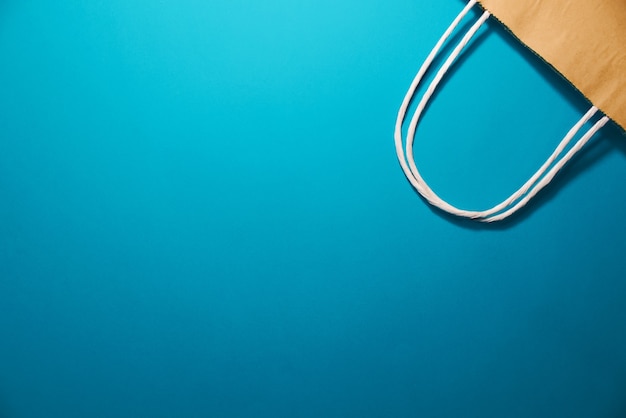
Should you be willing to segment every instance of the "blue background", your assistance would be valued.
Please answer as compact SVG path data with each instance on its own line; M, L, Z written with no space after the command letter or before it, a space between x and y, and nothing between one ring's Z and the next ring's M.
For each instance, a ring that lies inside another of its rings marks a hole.
M429 208L411 189L397 164L392 135L397 109L415 72L444 29L463 6L463 1L198 0L2 1L0 12L0 418L61 417L620 417L626 416L626 198L626 141L617 127L609 125L530 207L510 222L486 227L449 218ZM428 110L415 144L418 164L433 188L453 203L472 209L497 203L526 180L589 105L575 91L492 21L478 36Z

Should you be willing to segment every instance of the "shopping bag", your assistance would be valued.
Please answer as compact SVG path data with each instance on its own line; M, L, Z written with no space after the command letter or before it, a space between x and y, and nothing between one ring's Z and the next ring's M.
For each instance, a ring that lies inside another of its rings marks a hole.
M611 119L622 128L626 128L626 0L598 0L591 2L587 0L471 0L449 26L426 59L409 88L398 113L395 131L395 145L401 167L413 187L431 204L451 214L484 222L498 221L509 217L520 209L548 184L573 156ZM413 153L413 145L418 122L428 102L445 74L481 26L492 16L505 26L519 41L534 52L571 83L572 87L578 89L592 104L589 110L568 132L552 154L528 181L501 203L489 209L480 211L459 209L440 198L426 183L416 166ZM478 3L484 8L484 12L457 44L436 74L418 103L409 123L405 138L403 138L403 126L411 102L425 74L447 40L468 13ZM593 117L598 120L574 142L574 138Z

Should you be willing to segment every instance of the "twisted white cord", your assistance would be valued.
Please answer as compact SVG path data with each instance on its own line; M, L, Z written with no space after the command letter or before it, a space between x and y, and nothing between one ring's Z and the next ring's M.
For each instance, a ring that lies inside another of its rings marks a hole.
M571 158L590 140L592 136L608 122L609 118L605 116L600 119L574 144L568 152L557 161L559 157L581 128L597 113L598 109L594 106L573 126L548 159L526 183L501 203L489 209L481 211L463 210L451 205L439 197L426 183L419 172L415 163L413 153L413 145L418 122L427 104L440 82L459 55L475 34L491 15L486 10L472 26L453 50L428 86L411 119L407 133L405 149L403 149L402 127L408 108L418 86L443 45L464 17L478 1L471 0L450 25L436 44L422 65L407 92L398 113L395 130L395 147L401 167L412 186L432 205L457 216L475 219L482 222L491 222L505 219L520 209L541 190L546 186Z

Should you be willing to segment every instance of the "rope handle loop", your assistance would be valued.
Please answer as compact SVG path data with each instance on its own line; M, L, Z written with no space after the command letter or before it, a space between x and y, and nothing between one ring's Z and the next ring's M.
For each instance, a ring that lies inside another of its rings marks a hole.
M402 169L411 184L430 204L451 214L484 222L493 222L507 218L523 207L552 180L555 176L593 136L599 130L610 120L606 115L601 118L562 156L561 155L579 131L599 110L593 105L586 113L567 133L550 156L526 183L502 202L489 209L481 211L459 209L440 198L423 179L415 163L413 152L413 147L417 126L424 109L443 78L467 44L491 15L489 11L485 11L470 28L455 47L431 81L418 104L409 124L405 141L402 136L402 127L410 104L421 81L443 45L466 15L478 1L471 0L457 16L438 41L422 65L406 93L397 117L394 136L396 152Z

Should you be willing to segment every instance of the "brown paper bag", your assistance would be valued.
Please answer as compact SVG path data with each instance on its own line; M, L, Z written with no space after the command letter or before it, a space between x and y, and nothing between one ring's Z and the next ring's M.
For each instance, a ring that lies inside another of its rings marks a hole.
M624 129L626 129L626 0L478 0L484 8L488 10L501 22L524 44L538 55L560 73L598 108Z
M401 167L410 183L423 198L431 204L451 214L484 222L498 221L506 218L520 209L550 182L565 165L610 118L626 130L626 0L469 0L466 6L443 34L416 75L405 97L398 113L394 137L396 150ZM427 104L443 77L478 30L493 15L523 43L557 71L592 102L593 106L568 132L545 163L520 188L499 204L489 209L480 211L460 209L451 205L437 195L427 184L417 168L413 154L413 144L418 122ZM434 77L417 105L404 138L403 124L417 89L429 68L450 36L468 13L478 2L486 9L454 48ZM596 118L599 110L604 114L578 139L574 141L586 124Z

